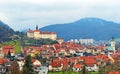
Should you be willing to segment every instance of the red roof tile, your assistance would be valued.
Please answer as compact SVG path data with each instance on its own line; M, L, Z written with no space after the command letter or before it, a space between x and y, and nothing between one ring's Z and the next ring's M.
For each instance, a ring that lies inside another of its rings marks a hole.
M6 53L7 55L9 51L12 53L14 53L14 47L12 46L2 46L2 53L6 55Z
M0 58L0 64L2 64L8 62L9 60L5 58Z
M34 30L28 30L29 33L34 33Z
M80 64L74 64L73 67L76 68L82 68L82 65Z
M28 30L29 33L39 32L39 30Z
M116 72L118 71L114 72L110 72L107 74L120 74L120 72Z
M13 49L15 47L11 46L2 46L2 49Z
M60 61L54 61L53 63L52 61L50 65L53 67L61 67L62 66Z
M54 32L42 32L44 31L40 32L40 34L57 34Z
M85 64L88 66L94 66L92 65L97 64L97 62L94 57L85 57L84 60L85 60Z

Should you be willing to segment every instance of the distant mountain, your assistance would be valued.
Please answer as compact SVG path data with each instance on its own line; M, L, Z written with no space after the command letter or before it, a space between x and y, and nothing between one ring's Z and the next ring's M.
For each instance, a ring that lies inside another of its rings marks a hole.
M66 41L72 39L88 38L92 38L96 40L108 40L112 38L113 37L117 38L120 37L120 24L109 21L103 20L104 19L94 18L83 18L85 19L81 19L72 23L62 24L57 24L48 26L41 28L40 29L40 30L45 31L53 31L57 33L58 35L58 37L66 39L64 40Z
M0 42L3 41L8 40L10 36L14 34L14 30L11 28L6 24L1 21L0 22Z

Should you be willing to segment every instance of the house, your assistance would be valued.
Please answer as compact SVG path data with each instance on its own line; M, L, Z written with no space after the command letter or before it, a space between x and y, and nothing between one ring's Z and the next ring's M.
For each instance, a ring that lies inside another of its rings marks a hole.
M77 72L82 70L82 65L79 63L77 63L73 65L73 71Z
M98 68L97 62L94 57L85 57L85 62L87 71L98 71L99 67Z
M32 59L32 63L34 67L38 67L42 65L40 61L36 59Z
M7 62L8 62L10 61L6 58L0 58L0 65L5 64Z
M7 55L10 50L11 56L14 56L15 53L14 46L2 46L1 48L1 52L4 56L8 56Z
M24 63L24 61L22 59L21 61L17 61L17 62L19 66L19 70L22 71Z
M50 71L61 71L63 69L63 65L59 59L54 59L56 60L52 59L54 60L50 63L49 68Z
M61 38L58 38L56 39L59 44L61 44L65 41Z
M37 70L38 74L48 74L48 67L44 66L39 66L41 67L37 67L36 72Z

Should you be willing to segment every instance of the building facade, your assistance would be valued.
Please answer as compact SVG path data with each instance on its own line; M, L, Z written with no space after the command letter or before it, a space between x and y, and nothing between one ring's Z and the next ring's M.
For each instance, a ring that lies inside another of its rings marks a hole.
M57 34L54 32L48 32L40 31L38 30L38 26L36 26L36 30L31 30L29 29L27 33L27 37L29 38L40 39L49 39L56 40L57 38Z
M94 39L79 39L79 42L82 44L88 45L89 44L93 44L94 43Z

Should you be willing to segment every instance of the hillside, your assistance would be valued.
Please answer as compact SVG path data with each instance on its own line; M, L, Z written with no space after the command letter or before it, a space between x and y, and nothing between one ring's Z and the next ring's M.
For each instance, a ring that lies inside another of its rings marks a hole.
M6 24L4 24L1 20L0 22L0 42L3 41L4 41L8 40L10 36L14 34L14 30L11 28Z
M48 26L41 28L40 29L40 30L45 31L54 31L59 35L57 36L65 39L65 41L72 39L88 38L94 38L96 40L108 40L112 38L113 37L117 38L120 37L120 24L109 21L103 20L104 19L94 18L83 18L85 19L81 19L72 23L62 24L57 24Z

